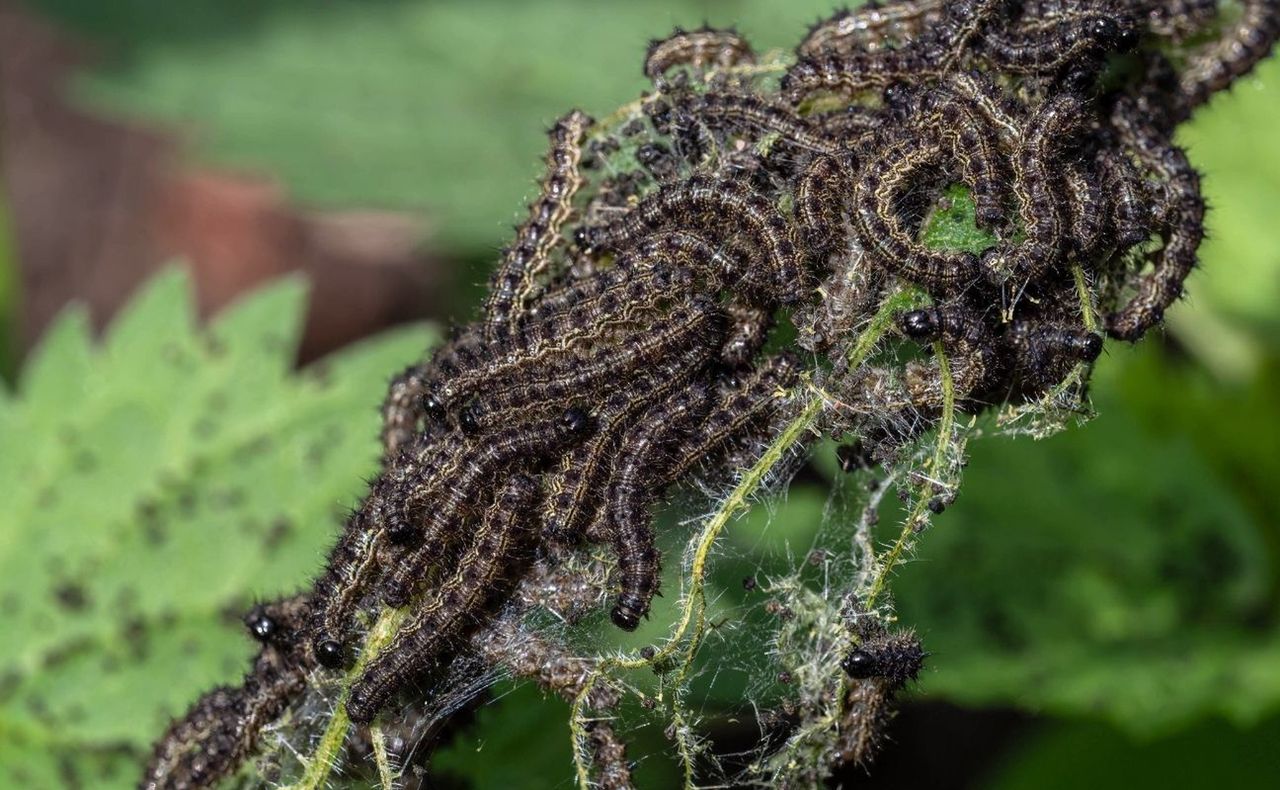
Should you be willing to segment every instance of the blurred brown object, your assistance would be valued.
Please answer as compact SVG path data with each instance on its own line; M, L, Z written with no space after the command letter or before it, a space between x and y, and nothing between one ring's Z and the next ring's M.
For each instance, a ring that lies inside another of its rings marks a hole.
M291 206L282 187L269 178L196 169L183 161L180 135L119 119L98 117L67 102L65 86L85 58L68 37L8 0L0 0L0 158L21 271L23 349L29 348L64 304L77 300L88 304L95 327L101 328L145 278L174 259L184 260L193 272L201 315L205 317L249 289L288 272L303 271L312 284L312 301L300 357L304 361L390 325L438 314L452 289L451 267L421 251L423 228L419 218L387 212L306 212Z

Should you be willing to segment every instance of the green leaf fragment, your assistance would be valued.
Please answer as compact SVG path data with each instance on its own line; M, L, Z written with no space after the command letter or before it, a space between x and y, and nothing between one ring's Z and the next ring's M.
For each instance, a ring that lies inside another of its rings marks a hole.
M77 775L93 787L132 786L150 742L199 695L215 684L237 681L252 651L237 617L253 600L299 589L317 569L340 516L355 503L378 459L378 405L389 375L420 355L432 336L421 328L401 330L361 344L300 373L291 370L305 305L304 282L291 278L263 289L222 313L209 329L197 329L187 276L173 270L156 278L110 328L100 348L92 344L84 311L72 309L59 319L33 355L14 398L0 406L4 450L0 457L0 600L5 636L0 643L0 751L24 756L1 762L0 786L48 786L43 777Z
M942 200L926 221L923 239L925 246L935 249L964 251L977 254L996 245L998 241L994 235L976 226L976 209L968 188L963 185L951 185L945 191Z

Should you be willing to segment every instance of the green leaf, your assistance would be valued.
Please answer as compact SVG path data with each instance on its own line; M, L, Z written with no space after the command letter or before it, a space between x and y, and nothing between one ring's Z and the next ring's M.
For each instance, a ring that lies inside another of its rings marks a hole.
M1179 132L1179 142L1187 146L1194 164L1201 170L1206 199L1211 209L1208 220L1209 234L1200 252L1204 275L1194 277L1187 283L1196 303L1253 331L1274 346L1280 324L1275 308L1280 301L1280 248L1274 243L1274 206L1280 203L1280 153L1271 134L1262 131L1280 126L1280 60L1274 57L1258 66L1256 74L1237 85L1230 93L1217 97Z
M572 776L572 757L568 727L565 723L569 717L568 706L560 700L545 697L532 685L525 684L508 690L498 698L498 704L480 708L473 726L432 758L433 773L465 777L474 787L499 787L523 790L555 786Z
M239 678L251 650L236 617L255 597L275 596L303 586L322 558L339 514L354 504L378 458L378 405L389 374L420 354L431 338L421 327L398 331L356 347L299 374L291 370L306 298L301 280L284 280L231 307L207 329L197 329L186 276L174 270L156 278L110 328L101 347L92 344L84 312L73 308L57 320L33 355L14 398L0 404L0 502L0 623L0 755L0 786L54 786L73 774L94 787L130 786L149 743L205 689Z
M304 202L331 206L372 205L430 212L442 242L485 254L504 241L532 190L545 144L543 129L573 106L602 117L646 87L640 66L647 39L667 35L674 23L738 25L760 50L793 45L809 20L832 10L829 0L726 2L662 0L604 3L587 0L476 2L469 0L328 3L135 0L105 4L92 0L36 0L35 5L97 38L115 58L83 85L83 94L92 104L198 127L200 154L218 164L272 171Z
M465 779L469 786L477 788L509 788L513 790L546 790L571 786L573 771L567 705L558 698L545 695L530 683L498 685L494 704L480 708L473 723L431 756L431 778L454 777ZM678 787L681 779L677 764L670 758L671 743L653 727L629 729L627 724L639 718L637 711L629 710L615 722L628 744L628 758L633 761L633 780L638 788Z
M948 187L940 204L926 223L923 240L926 245L934 249L959 250L977 254L996 245L998 239L991 233L978 228L976 224L976 207L966 185L953 185Z
M1075 722L1056 725L1022 745L986 786L991 790L1067 790L1086 786L1095 790L1126 790L1137 787L1199 788L1210 787L1267 787L1280 775L1280 759L1274 745L1280 741L1280 719L1273 719L1245 731L1220 721L1206 723L1172 737L1153 741L1136 740L1121 732L1098 723Z
M1042 443L997 439L975 442L959 502L939 520L922 544L922 561L903 569L896 586L902 620L918 628L935 657L922 685L927 692L968 704L1009 704L1051 712L1102 715L1135 732L1165 731L1212 712L1250 723L1280 706L1280 638L1269 625L1277 579L1273 553L1275 522L1262 520L1237 491L1238 485L1186 434L1243 430L1256 413L1218 411L1206 426L1190 420L1151 421L1120 393L1124 387L1162 393L1194 391L1197 370L1158 378L1141 357L1159 352L1150 348L1111 355L1097 380L1096 400L1101 414L1086 430L1069 431ZM1255 432L1275 431L1277 418L1271 414Z

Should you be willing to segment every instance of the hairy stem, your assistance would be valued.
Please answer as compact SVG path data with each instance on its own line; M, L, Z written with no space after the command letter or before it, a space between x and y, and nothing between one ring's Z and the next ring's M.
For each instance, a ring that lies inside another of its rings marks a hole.
M1099 331L1098 319L1094 308L1092 294L1083 268L1077 263L1072 265L1073 280L1080 300L1082 321L1085 328L1090 332L1095 332Z
M601 662L576 696L572 707L571 732L578 785L584 790L590 787L589 758L585 746L587 719L585 712L586 701L596 682L611 671L658 667L678 652L682 652L682 661L672 683L678 689L684 685L705 631L705 576L712 549L727 525L750 506L753 496L803 436L814 428L826 404L825 395L811 387L810 395L797 415L764 451L758 460L742 476L735 487L706 522L694 541L688 576L688 587L679 621L663 646L647 658L639 655L615 658ZM867 361L899 312L914 303L917 297L911 290L896 292L887 297L854 343L849 357L850 369L856 369ZM692 787L692 757L682 743L681 753L687 787ZM677 709L677 721L683 720Z
M941 342L936 342L935 347L943 395L943 409L937 433L937 441L933 456L928 465L928 471L921 480L915 500L896 541L885 555L865 600L865 608L870 611L886 587L890 577L905 553L914 545L916 536L921 532L926 510L936 487L947 485L943 478L952 441L955 412L955 392L948 359Z
M368 633L359 658L353 667L344 675L339 700L324 732L306 765L306 769L301 779L283 790L317 790L324 787L336 763L350 727L350 721L346 711L346 704L352 683L362 675L365 668L378 654L390 644L407 614L407 610L394 610L388 609L383 611ZM382 738L375 736L375 749Z
M379 725L375 724L370 726L370 735L374 750L374 755L382 790L394 790L395 782L395 773L392 768L386 745L386 739L384 733Z

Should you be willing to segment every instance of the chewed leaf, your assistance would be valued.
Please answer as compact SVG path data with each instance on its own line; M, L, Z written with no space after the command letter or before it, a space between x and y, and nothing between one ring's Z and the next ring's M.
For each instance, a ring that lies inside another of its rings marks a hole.
M322 361L330 374L291 370L305 303L305 284L292 278L263 289L226 311L207 329L197 328L186 275L173 270L157 277L109 329L102 347L93 346L83 310L69 309L49 331L22 375L17 394L0 409L4 448L0 461L0 594L7 632L0 642L0 753L23 754L23 759L0 759L0 786L53 786L72 781L95 787L125 787L135 783L147 745L200 691L238 678L251 649L236 616L254 599L304 586L341 512L353 504L378 457L376 408L389 374L423 352L432 335L420 327L391 333ZM48 755L48 764L30 758L35 753Z
M975 205L968 188L963 185L953 185L946 190L941 204L936 207L925 227L923 239L925 244L933 248L959 250L977 254L996 245L998 240L993 234L977 226Z

